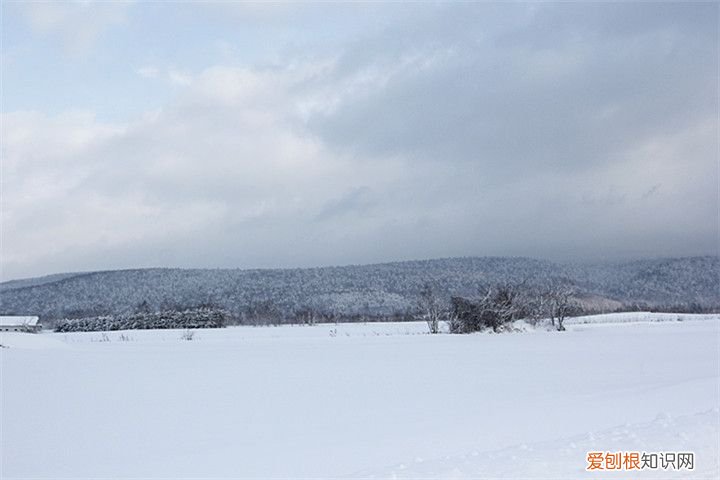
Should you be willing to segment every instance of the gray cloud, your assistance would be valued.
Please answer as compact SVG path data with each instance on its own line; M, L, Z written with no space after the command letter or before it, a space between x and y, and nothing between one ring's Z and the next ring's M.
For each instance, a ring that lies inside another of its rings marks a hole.
M310 126L330 144L366 155L411 154L420 159L441 162L474 161L495 174L513 178L528 171L584 169L609 161L639 142L685 129L714 117L717 111L717 22L713 22L712 5L701 5L696 9L681 5L590 5L539 6L531 18L521 17L495 36L486 34L482 22L475 28L460 28L442 19L437 23L449 29L446 36L435 30L432 47L401 34L396 39L388 32L381 43L371 42L378 50L377 55L362 45L362 57L371 63L382 57L384 67L401 64L408 51L420 58L393 73L386 81L346 98L335 110L313 119ZM461 8L464 24L483 19L484 4ZM392 51L384 49L383 44L410 44L414 47ZM355 51L350 51L344 69L358 57ZM438 57L436 62L424 67L421 60ZM368 67L360 63L350 75ZM459 16L453 7L450 16L455 21ZM426 36L415 30L406 35Z
M339 198L331 200L326 203L315 217L316 221L324 221L336 217L352 214L362 214L375 204L371 197L371 193L369 188L364 186L353 189Z
M573 259L716 253L718 233L717 6L706 4L514 4L439 4L408 10L392 9L392 21L341 42L333 49L321 45L264 66L217 65L187 72L176 96L161 108L127 122L107 123L88 113L3 112L3 151L2 278L75 270L149 266L226 267L312 266L462 255L523 255ZM273 24L279 29L293 17L285 11Z

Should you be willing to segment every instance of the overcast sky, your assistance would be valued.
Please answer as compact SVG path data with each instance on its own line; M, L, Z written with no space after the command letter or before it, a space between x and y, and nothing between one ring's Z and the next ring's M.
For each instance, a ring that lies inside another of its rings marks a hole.
M718 253L718 4L543 3L523 4L333 4L147 3L3 3L2 8L2 238L2 280L66 271L145 267L293 267L471 255L520 255L554 259L589 260Z

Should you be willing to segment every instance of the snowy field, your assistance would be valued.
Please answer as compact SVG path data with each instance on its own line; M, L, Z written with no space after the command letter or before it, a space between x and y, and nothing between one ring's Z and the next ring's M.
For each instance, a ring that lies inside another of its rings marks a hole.
M190 342L177 330L74 333L0 334L2 405L0 478L9 478L484 478L719 478L720 392L720 318L712 316L645 314L620 314L569 320L567 333L538 330L522 333L427 336L424 323L405 323L232 328L196 331ZM585 472L587 451L695 451L695 470L607 474Z

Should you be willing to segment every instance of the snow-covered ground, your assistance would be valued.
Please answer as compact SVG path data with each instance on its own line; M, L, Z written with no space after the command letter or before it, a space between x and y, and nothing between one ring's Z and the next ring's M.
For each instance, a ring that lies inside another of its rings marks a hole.
M720 314L697 314L675 313L639 312L624 312L620 313L613 313L582 316L567 319L567 324L577 324L600 323L604 324L615 323L659 322L694 320L720 320Z
M526 333L426 336L424 323L407 323L228 328L196 331L192 341L182 340L182 330L55 334L0 333L0 385L2 389L0 444L0 478L229 478L582 478L719 478L720 321L714 317L640 315L631 320L621 316L569 321L567 333L537 330ZM607 474L585 472L587 451L695 451L695 470Z

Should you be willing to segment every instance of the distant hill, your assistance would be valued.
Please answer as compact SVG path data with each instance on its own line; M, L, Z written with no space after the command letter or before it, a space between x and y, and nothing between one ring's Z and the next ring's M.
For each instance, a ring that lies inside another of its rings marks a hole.
M446 300L451 295L473 296L482 287L501 282L524 282L538 287L551 281L560 281L574 285L590 310L609 311L619 309L647 308L698 311L720 310L720 259L715 256L704 256L609 263L565 264L529 258L487 257L472 257L400 262L369 265L296 269L140 269L53 275L39 278L0 283L0 314L38 314L43 321L106 314L128 313L140 310L153 311L209 305L221 306L240 318L265 315L289 317L309 309L339 316L365 315L374 316L400 315L413 309L419 292L425 283L431 283Z
M56 282L65 278L80 275L77 273L59 273L61 274L56 274L39 277L25 279L13 280L0 283L0 293L6 290L16 289L19 288L39 285Z

